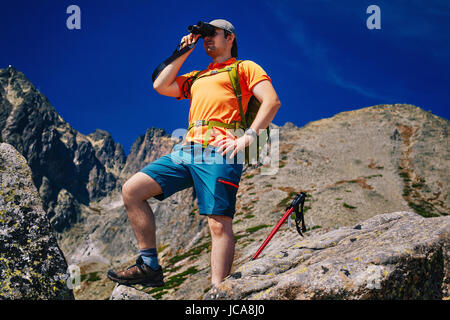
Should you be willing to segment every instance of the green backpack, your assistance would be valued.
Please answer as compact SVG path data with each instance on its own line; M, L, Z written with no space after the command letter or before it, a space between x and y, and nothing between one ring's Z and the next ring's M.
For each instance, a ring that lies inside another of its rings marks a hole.
M239 76L239 65L243 60L239 60L230 65L218 70L213 70L200 75L201 71L197 72L193 77L189 78L188 85L189 83L188 91L196 79L217 74L223 72L228 72L234 92L238 101L239 109L241 117L241 121L233 121L232 123L228 124L216 121L198 120L188 126L188 130L195 126L200 126L207 125L208 127L203 145L205 148L209 141L211 128L214 126L237 130L242 128L240 137L250 127L256 117L261 104L255 96L251 97L247 106L247 110L244 115L242 100L242 94ZM251 164L259 163L260 158L260 153L265 144L270 141L270 133L269 126L260 132L256 140L245 149L245 162Z

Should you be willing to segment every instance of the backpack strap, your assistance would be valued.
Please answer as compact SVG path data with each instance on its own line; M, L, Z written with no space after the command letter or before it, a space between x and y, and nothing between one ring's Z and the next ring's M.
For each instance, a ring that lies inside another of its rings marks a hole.
M217 74L223 72L228 72L231 70L231 66L227 66L221 69L215 70L206 71L208 70L202 70L197 72L192 76L186 79L182 86L182 93L185 98L186 98L188 97L188 93L190 90L194 82L199 79L205 77ZM203 74L201 73L204 72Z
M243 110L242 99L242 92L239 77L239 65L242 61L243 60L238 60L240 61L237 61L231 65L231 70L228 72L233 89L238 101L238 104L241 118L241 122L242 122L245 129L247 129L247 125L244 112Z
M197 120L189 125L188 130L188 131L194 127L199 126L208 126L205 134L205 138L203 143L203 147L206 148L207 144L208 144L212 127L221 127L229 129L237 130L241 128L242 128L242 123L238 121L233 121L229 124L217 121L209 120Z
M152 74L152 81L155 82L155 81L163 69L164 69L171 63L179 57L183 55L190 50L195 47L195 46L198 41L197 39L197 41L179 50L181 44L177 45L176 49L175 50L170 57L156 67Z
M197 77L197 79L208 76L214 75L222 72L226 72L231 70L232 66L226 66L226 67L216 70L212 70L201 75L202 76Z
M232 69L228 72L233 89L236 97L238 101L238 103L241 119L241 124L243 125L243 129L246 130L248 127L245 114L243 110L242 97L242 91L240 83L239 74L239 65L242 61L243 60L238 60L232 65ZM249 149L248 145L245 149L245 156L246 162L249 158Z

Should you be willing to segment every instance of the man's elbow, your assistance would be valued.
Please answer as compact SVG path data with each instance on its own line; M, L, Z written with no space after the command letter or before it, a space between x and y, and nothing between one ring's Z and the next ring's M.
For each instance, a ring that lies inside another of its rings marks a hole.
M155 81L153 84L153 87L156 92L162 95L167 95L167 87L163 85L162 84Z
M276 110L278 110L280 108L281 104L281 102L278 98L277 96L274 100L273 105Z
M158 92L159 94L161 90L161 85L157 80L157 78L153 84L153 86L154 90Z
M162 95L172 97L179 97L180 93L179 88L176 82L174 82L170 85L167 85L163 83L156 81L153 84L153 89L154 87L155 91Z

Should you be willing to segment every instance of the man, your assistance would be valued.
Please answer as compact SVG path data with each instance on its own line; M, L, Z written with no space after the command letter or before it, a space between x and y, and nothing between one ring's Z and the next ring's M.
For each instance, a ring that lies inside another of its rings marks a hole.
M208 136L206 149L204 145L207 128L206 121L216 121L229 124L240 120L238 102L230 83L227 71L199 78L189 87L185 88L196 71L177 77L179 69L195 47L165 67L154 82L154 89L160 94L181 99L187 98L191 99L189 123L196 124L187 134L183 143L174 147L173 152L160 158L148 165L129 179L122 187L122 196L129 220L135 234L141 254L135 265L121 272L109 271L108 276L111 280L124 284L141 284L149 286L160 286L164 285L162 270L157 258L154 215L146 200L152 197L162 200L183 189L193 186L198 200L199 214L207 216L212 241L211 258L211 285L218 285L230 273L234 257L234 239L232 227L232 221L235 211L236 195L242 171L242 164L228 161L214 162L191 161L198 156L193 154L193 150L208 151L208 155L203 157L235 159L255 139L256 133L270 124L281 104L268 76L260 66L250 61L242 61L239 66L239 74L242 90L242 103L245 111L251 95L254 95L261 103L259 111L249 130L238 139L225 128L220 126L213 126ZM212 62L205 71L216 70L235 63L237 55L237 46L235 28L226 20L218 19L210 22L215 28L215 35L204 37L204 47L207 54L212 58ZM192 34L182 37L181 48L196 43L200 36Z

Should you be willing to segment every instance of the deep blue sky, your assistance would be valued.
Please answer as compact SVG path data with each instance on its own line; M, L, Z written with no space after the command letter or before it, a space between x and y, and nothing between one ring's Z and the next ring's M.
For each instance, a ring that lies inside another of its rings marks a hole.
M25 74L42 92L66 121L78 131L88 134L99 128L110 132L115 140L123 145L127 154L134 141L150 127L163 128L169 133L178 128L186 128L190 103L158 95L152 88L151 74L156 66L171 54L183 35L187 34L187 26L200 20L207 21L218 18L228 19L236 27L240 59L250 59L261 65L271 77L282 104L273 122L279 126L290 120L298 126L346 111L384 103L408 103L416 105L446 119L450 118L450 5L449 0L333 1L318 0L264 1L177 1L47 0L31 1L0 1L0 69L12 65ZM201 42L182 67L182 72L206 68L210 61ZM81 8L81 30L66 29L67 8L72 3ZM367 7L374 4L381 8L381 30L370 30L366 27Z

